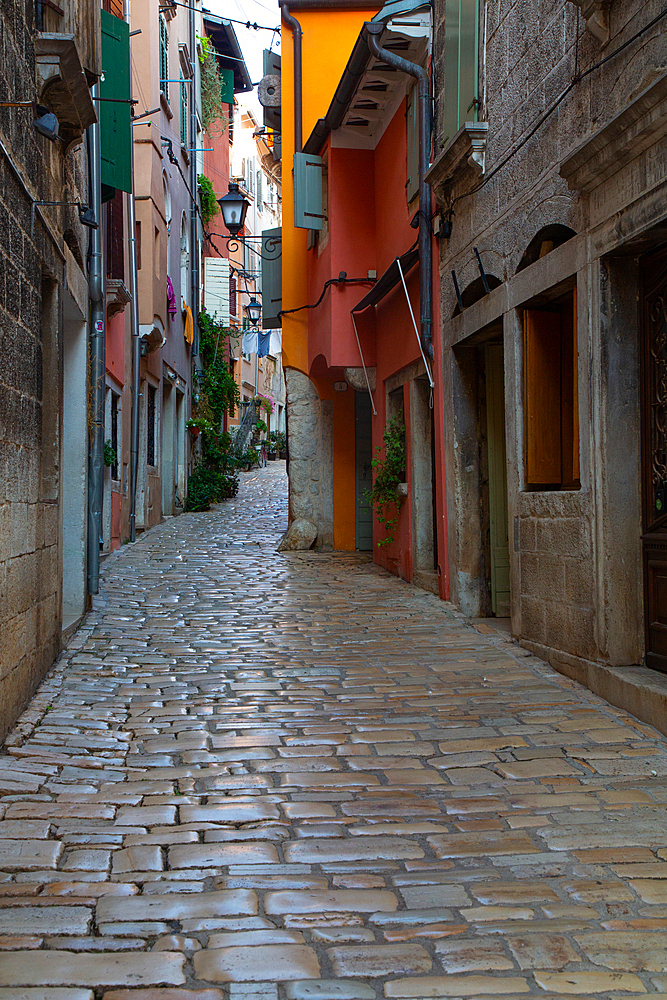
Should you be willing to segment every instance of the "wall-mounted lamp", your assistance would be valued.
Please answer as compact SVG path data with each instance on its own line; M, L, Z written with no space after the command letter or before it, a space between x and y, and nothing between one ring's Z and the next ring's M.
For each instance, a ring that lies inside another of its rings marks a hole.
M229 182L228 194L217 200L223 216L224 225L233 236L237 236L244 226L246 214L250 203L241 192L238 184L234 182Z
M243 307L245 314L252 326L256 326L259 322L261 315L262 307L260 302L256 298L254 294L253 295L249 302Z
M0 107L8 107L26 109L32 109L35 116L33 124L36 130L51 141L57 141L59 138L59 123L56 115L47 108L41 105L37 105L34 101L1 101Z
M95 217L93 209L89 206L76 201L57 201L37 200L32 203L31 208L31 237L34 232L34 224L35 210L37 206L78 206L79 220L82 225L92 229L97 229L99 225Z

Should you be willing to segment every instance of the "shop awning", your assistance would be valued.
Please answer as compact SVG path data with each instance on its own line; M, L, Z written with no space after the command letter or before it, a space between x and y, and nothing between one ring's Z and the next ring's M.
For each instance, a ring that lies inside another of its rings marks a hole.
M416 245L399 257L395 259L370 290L351 310L354 313L360 312L371 306L375 306L401 282L401 270L405 277L419 261L419 252Z

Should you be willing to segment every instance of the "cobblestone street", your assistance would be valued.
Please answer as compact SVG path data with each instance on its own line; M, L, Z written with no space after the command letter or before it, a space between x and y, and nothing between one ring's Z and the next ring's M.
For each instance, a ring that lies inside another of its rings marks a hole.
M0 762L0 1000L369 1000L373 998L620 997L667 993L667 744L659 734L570 682L486 625L474 627L436 598L378 570L364 554L275 553L286 520L284 463L243 476L239 497L211 511L171 519L105 561L101 596L7 741Z

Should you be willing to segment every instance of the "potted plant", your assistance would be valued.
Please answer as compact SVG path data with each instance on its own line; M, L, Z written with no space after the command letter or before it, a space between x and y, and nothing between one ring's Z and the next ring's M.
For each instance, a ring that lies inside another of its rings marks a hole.
M268 438L267 447L267 459L270 461L275 461L277 458L277 452L276 433L275 431L271 431Z
M407 486L405 482L406 455L405 450L405 427L402 411L388 423L383 434L384 456L381 455L381 449L376 449L378 455L371 463L375 474L372 490L366 493L366 499L372 507L378 522L385 528L385 537L377 542L378 547L385 548L391 545L395 538L401 506L407 496Z
M212 431L213 428L209 421L203 417L195 417L197 418L192 418L187 421L185 425L195 439L200 433L200 432L208 430Z
M287 446L285 433L281 431L275 431L275 445L280 459L284 461L287 457Z

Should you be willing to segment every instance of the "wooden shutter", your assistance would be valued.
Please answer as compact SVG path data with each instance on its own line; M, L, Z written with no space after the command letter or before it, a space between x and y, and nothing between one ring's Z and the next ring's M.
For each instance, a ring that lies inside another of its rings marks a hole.
M419 189L419 142L418 89L414 85L408 93L406 111L407 137L407 160L406 183L406 194L408 202L417 196Z
M167 82L169 78L168 44L169 38L166 20L163 14L159 13L159 57L160 79L160 89L168 99L169 88Z
M230 315L236 317L237 315L237 283L235 275L230 275L229 282L229 309Z
M264 230L262 234L262 260L261 265L262 287L262 325L264 329L274 329L282 326L282 317L277 314L282 308L282 281L281 228Z
M321 230L323 226L323 162L322 157L303 153L294 153L294 226L298 228Z
M188 143L188 107L187 84L181 71L180 76L180 136L182 146L187 149Z
M217 258L205 257L204 262L204 309L224 326L229 326L230 308L230 271L229 260L225 258Z
M449 141L466 121L477 121L477 109L474 103L478 96L478 46L479 24L479 0L446 0L445 11L444 134Z
M100 123L101 157L101 179L106 200L113 195L114 190L132 192L131 177L131 117L130 48L128 24L106 11L100 11L104 79L100 83L100 94L105 100L99 102L98 116Z
M561 314L557 312L527 309L524 313L524 422L525 444L525 481L527 486L561 484L561 452L562 430L561 407Z
M223 104L233 105L234 97L234 69L219 69L219 77L221 86L220 101Z
M114 279L124 280L125 276L124 263L124 217L122 196L121 192L116 191L114 196L107 204L107 226L106 230L107 250L106 262L107 266L107 276Z

